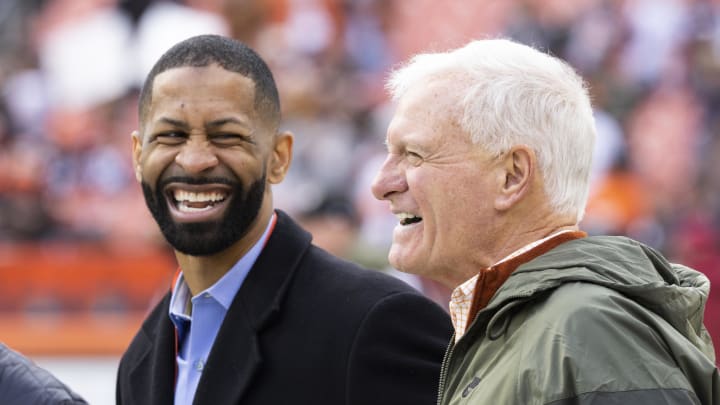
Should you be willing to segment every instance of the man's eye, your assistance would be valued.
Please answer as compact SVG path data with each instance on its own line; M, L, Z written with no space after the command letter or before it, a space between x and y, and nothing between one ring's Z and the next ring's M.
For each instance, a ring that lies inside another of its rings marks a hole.
M423 159L418 153L410 151L406 151L407 160L413 165L418 165L422 163Z
M212 142L219 145L237 145L243 143L255 143L247 136L235 133L219 133L211 135Z
M157 143L170 145L174 145L182 143L187 136L183 132L175 131L170 131L168 132L159 133L154 136L154 139Z

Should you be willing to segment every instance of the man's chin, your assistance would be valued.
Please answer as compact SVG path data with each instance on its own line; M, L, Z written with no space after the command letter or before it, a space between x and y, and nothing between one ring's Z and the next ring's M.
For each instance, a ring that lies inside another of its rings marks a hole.
M389 264L394 268L404 273L417 274L411 260L408 260L408 257L402 255L403 252L399 252L395 251L391 248L388 258Z
M168 241L175 251L186 255L202 257L203 256L210 256L219 253L232 246L232 242L228 243L217 243L213 242L209 243L203 243L196 240L190 241Z
M170 245L177 251L184 254L194 256L209 256L220 252L228 248L235 242L229 235L225 235L222 231L222 227L217 223L209 222L203 222L201 223L186 223L180 224L174 223L173 226L163 229L163 234Z

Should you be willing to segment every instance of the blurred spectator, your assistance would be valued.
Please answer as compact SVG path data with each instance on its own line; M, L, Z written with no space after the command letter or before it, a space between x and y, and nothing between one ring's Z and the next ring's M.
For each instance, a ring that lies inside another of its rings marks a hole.
M115 7L116 0L55 0L46 3L41 9L35 20L35 37L40 68L45 78L49 101L52 106L62 106L64 110L89 108L107 102L123 95L128 87L131 73L128 69L129 49L132 27L128 18Z
M298 214L297 218L299 223L313 236L313 243L334 255L347 258L353 256L353 250L357 234L357 217L351 202L342 196L327 196L321 200L318 205Z
M158 58L174 44L190 37L201 34L212 34L227 35L229 31L227 23L223 17L217 14L217 10L212 7L218 1L188 1L188 6L170 1L156 1L151 3L139 18L135 32L134 59L137 63L126 63L122 65L125 69L134 68L133 84L139 87ZM198 8L204 3L207 8Z

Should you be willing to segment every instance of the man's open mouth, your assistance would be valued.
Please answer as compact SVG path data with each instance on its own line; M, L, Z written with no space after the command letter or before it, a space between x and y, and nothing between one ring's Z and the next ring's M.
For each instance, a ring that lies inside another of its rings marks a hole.
M422 217L417 216L413 214L407 213L398 213L396 215L399 220L400 224L404 226L413 224L418 223L422 221Z
M223 185L211 184L199 185L183 184L177 183L168 186L165 192L166 197L171 208L171 212L175 212L176 219L184 218L186 220L207 220L221 215L222 207L230 199L231 193L231 189Z
M199 192L194 192L186 190L176 189L171 193L174 204L180 212L199 212L211 209L215 205L223 201L227 198L227 193L223 191Z

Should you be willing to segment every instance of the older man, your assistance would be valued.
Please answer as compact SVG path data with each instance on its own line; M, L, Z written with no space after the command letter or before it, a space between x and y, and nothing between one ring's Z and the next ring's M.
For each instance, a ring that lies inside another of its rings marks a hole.
M714 364L713 347L701 319L710 284L702 274L680 265L671 264L651 248L624 237L589 237L577 226L584 213L595 132L592 107L582 79L565 63L532 48L506 40L481 40L446 53L418 55L392 75L388 86L399 105L387 132L388 155L371 189L378 199L387 200L398 219L389 256L390 263L401 270L433 278L454 289L450 305L456 335L443 366L440 383L440 404L720 404L720 378Z

